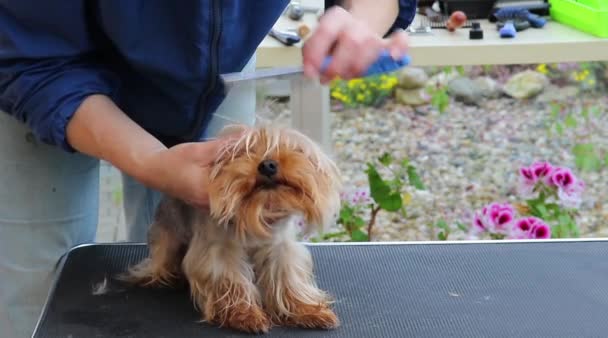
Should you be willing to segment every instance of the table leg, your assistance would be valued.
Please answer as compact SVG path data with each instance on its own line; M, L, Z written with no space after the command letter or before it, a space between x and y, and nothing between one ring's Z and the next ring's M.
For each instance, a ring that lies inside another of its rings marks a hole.
M332 147L331 137L330 98L329 87L321 85L317 82L298 79L291 80L291 94L290 103L292 115L292 126L310 137L315 141L319 143L323 150L331 153Z

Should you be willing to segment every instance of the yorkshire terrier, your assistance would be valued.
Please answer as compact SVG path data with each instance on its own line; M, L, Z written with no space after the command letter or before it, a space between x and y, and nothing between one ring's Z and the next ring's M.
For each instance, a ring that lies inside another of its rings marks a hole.
M227 142L212 165L208 190L210 202L207 210L197 209L175 198L165 197L157 208L154 221L149 230L148 242L150 255L123 275L122 279L140 285L170 286L179 280L187 282L195 306L205 322L249 333L266 333L273 325L321 329L331 329L339 326L339 320L331 307L332 300L329 294L317 287L313 273L313 260L309 251L298 239L298 233L308 234L315 229L324 228L334 222L340 205L340 173L334 162L308 137L294 129L265 126L255 127L232 126L223 133L237 132L237 136Z

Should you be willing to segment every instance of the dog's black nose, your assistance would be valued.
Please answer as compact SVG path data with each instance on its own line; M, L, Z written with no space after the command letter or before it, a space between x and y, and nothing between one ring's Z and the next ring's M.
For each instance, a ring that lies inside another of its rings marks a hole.
M260 174L270 178L277 174L278 169L278 165L276 161L272 160L265 160L260 163L260 165L259 163L258 170Z

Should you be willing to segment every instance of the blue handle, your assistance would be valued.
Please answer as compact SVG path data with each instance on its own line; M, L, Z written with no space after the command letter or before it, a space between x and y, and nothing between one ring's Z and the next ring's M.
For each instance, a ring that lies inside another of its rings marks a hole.
M383 50L377 60L360 76L365 77L375 75L392 72L401 68L408 65L411 61L410 56L405 56L397 60L393 59L388 51ZM328 56L324 61L321 67L321 73L325 72L332 60L332 56Z
M516 30L512 21L506 21L504 25L499 31L500 37L503 38L514 38L516 35Z
M542 28L546 23L546 19L543 18L537 15L532 13L528 13L527 18L531 25L535 28Z

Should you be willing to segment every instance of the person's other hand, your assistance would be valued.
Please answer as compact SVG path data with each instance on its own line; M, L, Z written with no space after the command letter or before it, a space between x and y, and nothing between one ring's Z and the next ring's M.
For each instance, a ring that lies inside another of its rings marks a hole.
M214 140L203 142L192 142L180 144L172 147L160 150L148 156L144 164L149 171L149 175L155 175L150 179L159 190L198 208L207 208L209 204L209 198L207 189L209 182L210 166L216 158L221 146L231 137L235 137L239 133L231 133Z
M329 9L321 18L317 27L309 39L305 42L302 50L304 73L309 78L319 78L321 83L325 84L335 77L339 77L343 79L351 79L361 75L375 62L382 50L387 49L395 60L402 57L407 53L408 43L407 34L403 31L398 31L392 34L388 38L384 39L376 33L365 23L355 18L343 8L337 6ZM325 72L321 75L321 67L326 56L332 56L332 61Z

